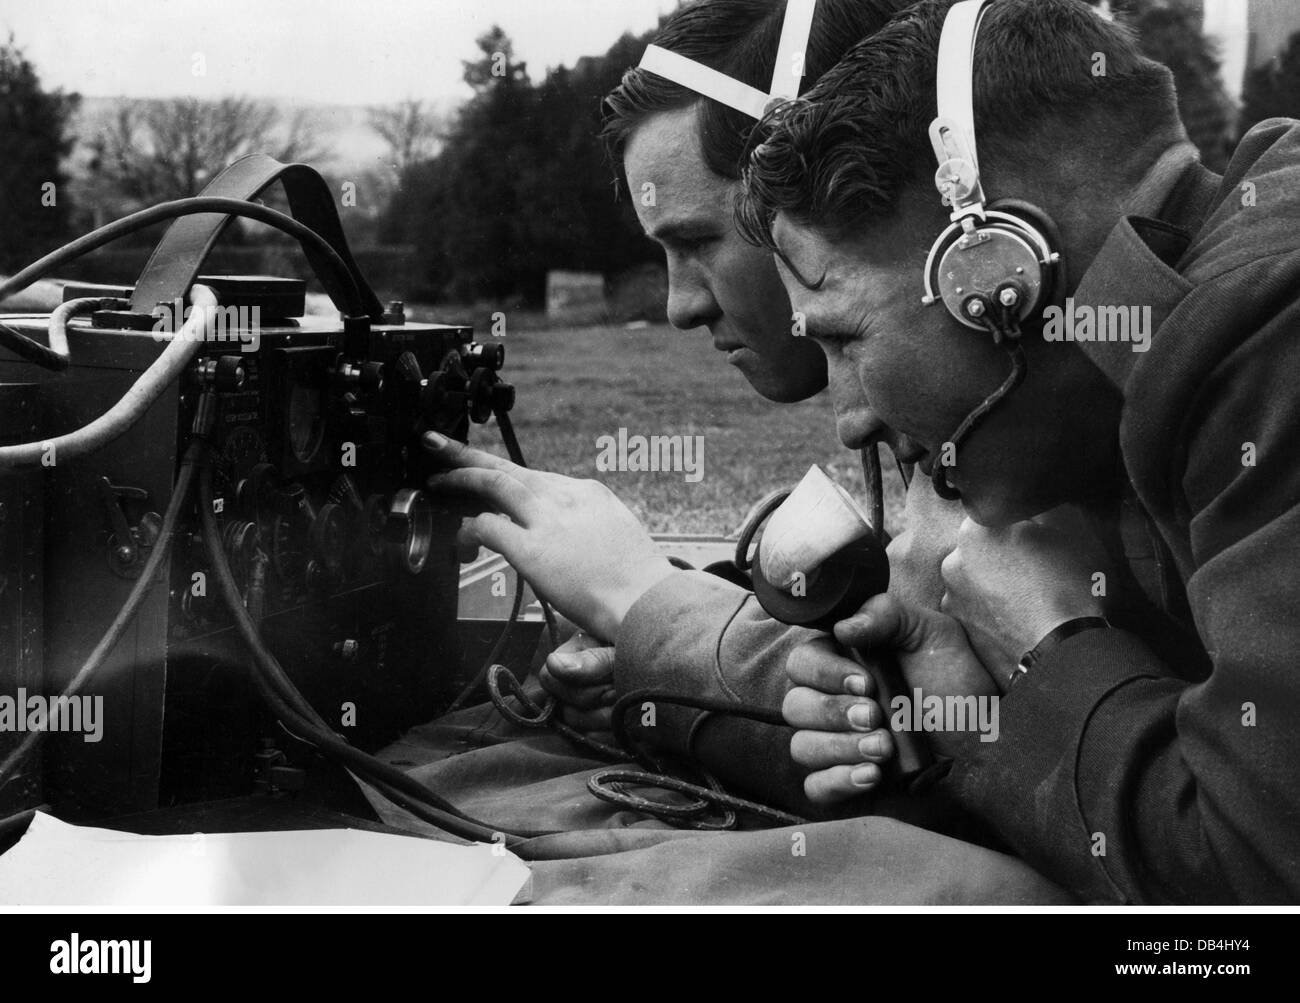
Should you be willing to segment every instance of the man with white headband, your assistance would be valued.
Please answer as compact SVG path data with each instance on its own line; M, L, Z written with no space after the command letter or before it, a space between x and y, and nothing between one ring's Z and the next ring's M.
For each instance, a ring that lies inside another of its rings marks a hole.
M606 141L647 234L664 247L669 271L669 320L680 330L707 328L716 346L764 398L784 402L802 400L825 387L825 358L809 338L794 336L790 305L772 258L747 243L735 229L733 208L748 134L766 110L811 86L854 42L883 26L904 0L792 0L705 0L678 11L607 101ZM748 591L704 573L684 573L644 603L616 651L584 633L551 656L541 674L544 686L567 705L566 716L574 725L606 729L613 693L664 684L685 696L737 697L777 709L785 692L784 663L789 651L811 634L771 622ZM770 726L665 705L653 732L638 736L653 745L701 761L736 788L806 812L813 807L803 796L804 769L792 761ZM959 519L920 484L915 493L933 514L925 548L911 532L893 549L895 586L909 598L937 605L940 591L938 568ZM861 792L876 788L893 747L877 715L869 736L881 745L863 760ZM882 428L880 438L906 460L911 444ZM592 512L584 505L567 526L581 533ZM863 696L864 714L879 715L873 701ZM653 201L637 198L649 185L655 193ZM593 563L605 556L590 550Z

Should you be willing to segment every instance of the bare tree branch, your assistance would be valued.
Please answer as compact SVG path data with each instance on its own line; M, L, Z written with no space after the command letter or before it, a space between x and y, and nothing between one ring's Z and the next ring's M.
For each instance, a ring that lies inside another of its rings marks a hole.
M394 105L370 108L368 118L369 125L388 145L391 166L398 178L413 164L435 156L445 129L445 122L432 109L426 108L421 100L409 99Z

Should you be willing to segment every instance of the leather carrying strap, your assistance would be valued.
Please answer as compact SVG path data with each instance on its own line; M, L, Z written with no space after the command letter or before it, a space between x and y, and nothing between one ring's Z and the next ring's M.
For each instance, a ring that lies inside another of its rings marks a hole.
M323 237L338 253L354 277L369 316L377 321L384 314L382 305L361 274L350 251L330 189L320 174L308 165L282 163L265 154L251 154L230 165L211 181L201 194L252 201L275 181L281 182L288 198L291 216ZM160 302L170 303L186 296L206 258L233 217L218 213L203 213L177 218L164 234L137 281L131 303L132 312L149 315ZM309 246L303 250L334 304L343 311L348 295L322 260L319 251Z

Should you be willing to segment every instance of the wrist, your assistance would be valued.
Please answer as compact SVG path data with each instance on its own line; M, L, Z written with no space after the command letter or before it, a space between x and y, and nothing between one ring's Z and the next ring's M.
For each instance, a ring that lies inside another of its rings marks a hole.
M1023 629L1015 639L1017 650L1012 653L1014 658L1019 658L1023 653L1032 649L1061 626L1075 620L1092 617L1104 617L1104 611L1099 603L1075 605L1071 607L1064 604L1057 605L1037 616L1028 619Z
M638 564L624 579L611 589L599 614L599 623L593 625L594 633L610 642L614 642L625 618L632 606L648 592L677 570L666 558L656 557Z
M1050 631L1035 645L1022 655L1008 682L1008 686L1014 685L1021 677L1032 671L1061 644L1070 638L1087 631L1097 629L1109 629L1111 625L1105 618L1099 615L1088 615L1069 619L1059 624Z

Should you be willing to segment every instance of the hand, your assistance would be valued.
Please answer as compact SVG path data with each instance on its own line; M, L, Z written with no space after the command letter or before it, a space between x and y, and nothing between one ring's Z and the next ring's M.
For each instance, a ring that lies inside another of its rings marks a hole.
M1111 566L1101 546L1081 518L1069 523L1070 513L1056 512L1032 521L1018 523L1003 529L987 529L967 519L958 532L958 548L942 563L946 591L940 609L960 620L982 661L1005 687L1021 657L1060 624L1075 618L1104 615L1103 601L1092 594L1094 574Z
M794 648L787 659L787 673L795 686L785 697L782 710L787 723L798 729L790 742L792 760L814 770L804 781L805 795L816 804L833 803L874 789L883 778L882 766L894 753L894 744L881 707L874 699L874 681L861 664L837 652L829 638L820 637Z
M941 568L943 560L956 548L958 529L965 516L960 503L944 500L935 492L930 477L913 476L907 495L905 513L906 529L892 540L886 550L890 568L889 592L900 600L927 608L938 609L944 590Z
M430 490L470 493L488 504L490 510L464 520L457 540L463 546L484 545L504 556L545 599L591 635L614 639L627 611L640 596L674 571L633 514L603 485L521 467L431 432L425 434L424 445L443 463L456 469L430 477Z
M862 748L860 740L883 731L892 752L892 735L883 726L896 708L881 709L873 702L842 696L860 690L867 696L873 691L871 679L857 662L831 654L828 643L820 639L793 652L786 670L797 687L788 694L783 710L790 725L801 729L791 740L791 755L797 762L817 770L805 779L805 793L815 804L833 803L870 789L879 782L879 764L889 756L878 759L868 755L875 748ZM865 652L893 650L907 685L905 696L910 702L919 688L924 696L996 695L999 688L974 653L959 622L943 614L881 595L869 600L858 613L835 626L835 637L843 644ZM963 733L931 732L925 736L935 752L957 756L964 745L977 737ZM847 716L852 704L869 703L874 712L856 711L857 724ZM805 652L814 645L822 645L818 652Z
M586 733L612 731L611 712L617 698L613 683L615 648L585 633L576 633L549 655L539 673L540 683L547 692L561 702L562 719L572 727Z

